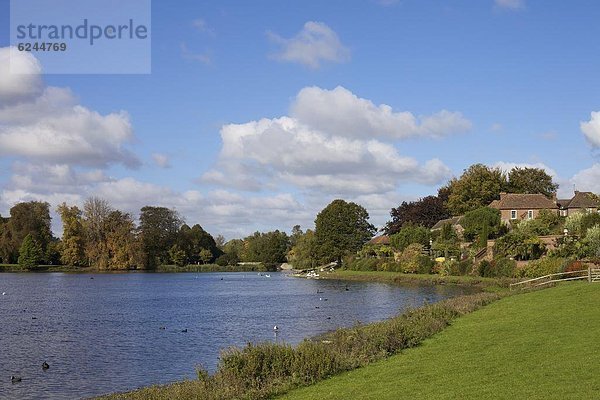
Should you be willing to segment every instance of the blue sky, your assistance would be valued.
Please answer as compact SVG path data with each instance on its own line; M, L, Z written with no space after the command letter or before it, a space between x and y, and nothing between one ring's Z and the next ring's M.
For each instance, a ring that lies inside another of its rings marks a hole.
M44 75L42 64L38 93L18 101L32 103L51 88L70 89L66 109L77 105L100 117L97 137L90 139L72 127L57 128L56 135L76 135L78 142L102 148L92 163L86 151L70 147L60 154L22 149L17 133L44 124L41 117L11 121L16 106L14 91L2 93L2 84L16 83L13 76L0 77L0 213L4 216L15 201L43 199L55 206L62 201L79 204L90 195L104 196L116 207L135 213L144 204L159 204L177 208L189 223L200 223L213 233L232 238L255 230L278 229L289 231L296 222L309 228L317 211L337 196L364 204L377 226L385 223L391 206L435 192L446 180L476 162L494 165L531 164L549 169L561 185L561 195L567 196L573 188L600 192L600 113L595 120L590 113L600 110L600 25L600 4L594 1L569 2L520 0L440 1L264 1L174 2L152 1L152 75ZM0 0L0 48L9 46L8 0ZM128 123L126 139L111 137L111 125L101 119L114 114ZM267 126L250 126L263 118ZM19 91L33 85L25 81Z

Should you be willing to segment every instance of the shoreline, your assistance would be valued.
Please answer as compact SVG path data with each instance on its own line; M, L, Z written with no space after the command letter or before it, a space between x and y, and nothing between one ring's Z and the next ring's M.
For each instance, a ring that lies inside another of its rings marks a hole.
M297 346L266 343L250 344L243 348L225 353L225 357L233 357L234 362L221 362L215 373L211 375L199 370L197 379L139 388L128 392L108 394L96 398L108 400L124 399L195 398L272 398L297 388L308 386L341 373L361 368L374 362L386 359L402 350L419 346L422 341L445 329L455 319L472 312L500 299L511 295L502 282L488 277L483 280L470 277L432 277L420 276L409 280L402 273L366 273L358 271L338 271L323 279L365 281L397 284L418 283L422 285L449 284L473 287L481 290L477 293L458 296L409 310L382 321L340 329L312 338L307 338ZM272 371L272 365L285 363L282 359L269 360L269 357L277 357L277 353L282 351L292 359L307 357L293 354L305 352L304 347L310 347L309 354L316 358L310 363L329 362L333 346L344 358L346 353L367 352L345 368L338 366L330 372L322 373L322 366L317 368L316 377L309 372L299 383L296 371L298 367L291 368L288 375L279 371ZM248 365L258 360L263 364L247 370ZM230 365L236 365L243 370L229 371ZM276 376L263 376L264 371L276 372ZM254 382L246 386L240 382L248 379ZM261 382L265 387L254 388L255 382ZM224 389L231 385L240 385L244 386ZM258 372L256 377L248 376ZM229 394L224 395L223 389Z

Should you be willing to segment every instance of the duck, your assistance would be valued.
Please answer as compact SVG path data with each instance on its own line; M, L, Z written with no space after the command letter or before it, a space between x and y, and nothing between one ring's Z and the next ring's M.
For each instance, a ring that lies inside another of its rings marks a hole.
M11 381L12 383L21 382L22 380L22 378L21 377L11 376Z
M49 364L47 362L43 362L42 367L42 369L46 370L50 368Z
M279 328L276 324L273 329L274 331L278 331L279 329Z
M181 330L182 333L187 333L188 331L187 327L186 329Z

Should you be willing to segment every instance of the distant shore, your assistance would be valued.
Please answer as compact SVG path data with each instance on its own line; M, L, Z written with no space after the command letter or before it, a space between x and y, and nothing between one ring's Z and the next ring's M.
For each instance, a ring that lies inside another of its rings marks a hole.
M159 266L155 269L123 270L99 270L92 267L85 267L54 265L40 266L34 269L24 269L16 264L0 264L0 273L91 273L178 273L184 273L225 272L265 272L268 270L264 266L255 264L249 265L221 266L214 264L178 266L172 265L163 265Z

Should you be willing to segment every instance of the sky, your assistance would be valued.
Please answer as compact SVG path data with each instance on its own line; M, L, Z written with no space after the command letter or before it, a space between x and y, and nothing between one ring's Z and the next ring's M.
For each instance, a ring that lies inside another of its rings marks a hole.
M364 205L376 226L383 227L393 206L431 194L470 165L478 162L507 169L517 165L545 168L560 185L559 197L570 197L575 190L600 192L600 3L596 1L464 0L222 1L152 0L152 74L128 75L47 75L33 53L17 54L19 65L27 75L9 73L9 0L0 0L0 214L6 216L14 203L32 200L48 201L53 209L62 202L81 206L87 197L97 196L136 216L143 205L158 205L176 209L190 225L198 223L214 235L221 234L229 239L255 232L277 229L289 232L296 223L310 229L318 212L337 197ZM53 229L60 235L60 222L53 211Z

